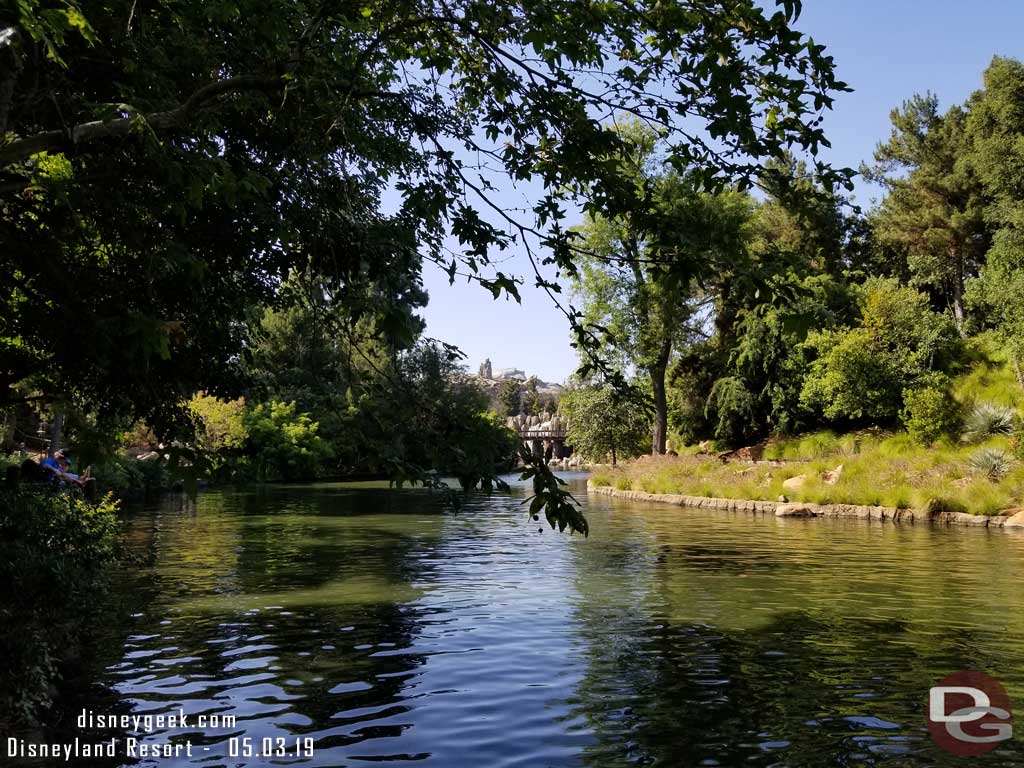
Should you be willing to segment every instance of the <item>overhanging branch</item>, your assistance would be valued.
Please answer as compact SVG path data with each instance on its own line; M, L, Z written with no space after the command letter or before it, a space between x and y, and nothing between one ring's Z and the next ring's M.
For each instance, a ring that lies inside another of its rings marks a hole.
M140 116L130 116L107 120L93 121L76 125L66 133L59 130L47 131L17 139L0 147L0 168L23 161L35 154L44 151L60 151L70 144L75 146L94 141L126 136L139 125ZM225 95L254 91L274 91L283 88L286 81L280 76L247 75L224 79L209 84L197 90L181 105L173 109L140 117L150 129L159 130L182 124L201 108Z

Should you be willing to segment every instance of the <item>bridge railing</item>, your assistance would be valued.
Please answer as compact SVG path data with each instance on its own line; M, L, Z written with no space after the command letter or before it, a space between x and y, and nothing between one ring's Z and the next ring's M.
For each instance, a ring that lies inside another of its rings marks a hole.
M566 432L563 430L555 430L533 431L526 429L516 431L521 439L527 440L538 439L551 439L564 440L566 437Z

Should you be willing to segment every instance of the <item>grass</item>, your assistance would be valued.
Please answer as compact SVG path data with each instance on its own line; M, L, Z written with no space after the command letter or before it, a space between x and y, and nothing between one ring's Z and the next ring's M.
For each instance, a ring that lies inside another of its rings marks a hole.
M924 449L905 432L892 432L875 428L844 434L826 430L793 437L770 439L763 458L788 462L782 466L723 464L713 457L693 454L696 447L678 448L679 457L645 458L616 468L604 468L592 474L592 483L630 491L776 501L781 494L793 501L886 506L991 515L1024 505L1024 462L1013 459L1003 420L998 411L1024 413L1024 396L1011 367L994 339L983 334L968 341L969 367L953 381L953 393L968 415L965 433L969 440L949 439ZM808 478L800 489L783 489L784 480L803 473ZM842 463L844 469L835 485L824 483L823 474ZM971 430L971 413L993 423Z
M914 445L905 435L879 436L868 434L857 436L857 451L851 450L852 442L829 434L808 436L793 442L830 451L809 461L782 465L723 463L714 458L701 456L649 457L615 468L603 468L592 475L593 484L660 494L675 494L743 499L776 500L783 494L792 501L885 506L992 515L1021 505L1024 498L1024 464L1014 461L1003 478L993 482L986 471L973 468L970 461L978 446L940 445L926 449ZM783 482L794 475L806 475L805 483L798 489L783 489ZM824 473L840 465L844 468L836 483L831 485L823 480ZM1006 440L993 440L984 447L1000 451ZM784 445L779 451L784 454L794 449Z
M1020 408L1022 399L1022 394L1014 373L998 343L988 336L983 334L968 341L968 354L972 361L969 370L954 380L953 389L954 395L959 402L969 406L975 403L989 403L1009 408Z

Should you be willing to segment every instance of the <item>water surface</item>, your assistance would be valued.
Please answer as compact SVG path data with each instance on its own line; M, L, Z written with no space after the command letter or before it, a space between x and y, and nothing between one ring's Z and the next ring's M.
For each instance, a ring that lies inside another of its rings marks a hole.
M151 561L124 574L120 586L135 614L112 634L104 678L118 711L234 715L236 726L155 732L151 742L192 740L200 754L148 761L162 766L375 765L479 766L778 766L964 765L931 744L923 720L928 687L953 670L981 669L1000 679L1015 701L1024 705L1024 534L839 520L783 520L587 497L581 476L573 480L593 528L589 539L560 535L527 520L520 503L524 495L480 497L455 514L429 494L331 485L203 494L192 511L174 500L130 518L130 546ZM1024 766L1024 749L1017 738L981 760L985 765ZM263 739L285 739L287 756L259 756ZM253 756L232 755L249 737ZM312 757L295 751L296 742L313 745Z

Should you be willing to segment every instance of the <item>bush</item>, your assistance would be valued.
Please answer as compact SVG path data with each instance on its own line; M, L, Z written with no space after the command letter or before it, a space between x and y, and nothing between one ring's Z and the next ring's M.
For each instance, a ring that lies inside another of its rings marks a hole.
M201 392L190 401L189 409L198 421L197 442L199 448L208 452L241 449L249 435L245 424L246 408L245 401L241 398L229 401L222 400Z
M969 462L972 468L980 472L988 479L993 482L997 482L1003 479L1009 473L1013 463L1013 456L1006 451L996 448L982 448L970 457Z
M329 459L332 453L328 444L317 435L318 423L313 421L308 414L298 413L296 402L286 403L275 401L258 405L246 414L244 424L248 434L247 449L252 459L256 477L261 480L278 480L293 481L314 479L319 474L325 461Z
M917 388L927 384L932 372L948 370L960 352L960 341L954 325L948 317L930 310L926 296L891 279L874 278L865 283L861 300L861 317L858 326L844 330L810 334L804 347L818 357L812 362L801 393L801 401L808 409L819 409L829 420L891 423L899 414L905 388Z
M1015 414L1014 409L990 403L978 403L970 409L965 420L962 438L967 443L978 443L998 435L1010 435L1013 431Z
M937 382L930 386L905 390L903 396L904 406L900 414L900 418L912 439L918 444L926 446L931 445L942 437L955 434L961 423L960 407L950 391L948 380L944 379L941 383Z
M115 505L109 498L95 506L71 494L42 489L0 490L0 582L5 586L0 592L0 721L37 722L52 703L64 660L80 654L88 638L88 628L100 625L96 613L106 585L106 566L117 558L118 524Z

